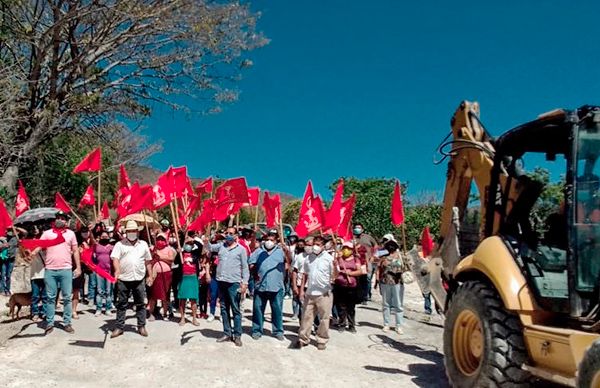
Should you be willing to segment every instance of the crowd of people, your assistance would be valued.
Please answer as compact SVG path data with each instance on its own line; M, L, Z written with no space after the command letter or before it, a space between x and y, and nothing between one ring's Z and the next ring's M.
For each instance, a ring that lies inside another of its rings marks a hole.
M10 295L10 270L14 264L30 267L31 303L31 320L41 322L47 336L55 329L55 313L60 299L62 306L62 329L69 333L74 333L73 321L79 318L78 311L80 303L95 305L95 316L117 313L111 339L124 334L126 311L132 304L136 314L137 333L148 337L147 321L169 319L198 326L202 320L213 321L218 304L223 331L217 342L232 342L242 347L242 299L252 298L252 339L259 340L264 334L265 311L268 303L271 311L271 334L278 340L284 341L283 314L284 299L292 299L293 315L300 323L295 348L309 345L312 332L315 336L318 349L326 349L330 328L351 333L357 333L356 305L370 301L374 288L379 288L382 298L383 331L402 333L404 288L402 274L411 270L394 235L388 234L379 242L367 234L361 224L353 225L353 239L348 241L320 235L301 239L294 234L283 237L276 229L264 231L250 227L230 227L202 235L195 232L177 232L166 219L161 221L160 228L145 228L132 219L115 228L100 223L69 229L69 215L59 211L48 224L16 229L0 241L0 259L2 263L1 291ZM18 243L18 238L38 239L46 243L29 251Z

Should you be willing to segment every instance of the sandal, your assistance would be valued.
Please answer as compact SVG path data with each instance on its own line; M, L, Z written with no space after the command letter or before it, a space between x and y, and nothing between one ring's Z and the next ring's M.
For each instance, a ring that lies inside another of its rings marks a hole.
M195 318L192 322L193 325L196 326L200 326L200 324Z
M180 326L184 326L186 322L184 321L186 320L180 320L179 325Z

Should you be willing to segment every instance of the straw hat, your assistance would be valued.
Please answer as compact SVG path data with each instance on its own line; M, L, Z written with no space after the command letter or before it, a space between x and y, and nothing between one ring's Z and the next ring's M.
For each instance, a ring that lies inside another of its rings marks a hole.
M143 228L139 226L138 226L137 222L132 220L128 220L125 227L125 231L139 231Z

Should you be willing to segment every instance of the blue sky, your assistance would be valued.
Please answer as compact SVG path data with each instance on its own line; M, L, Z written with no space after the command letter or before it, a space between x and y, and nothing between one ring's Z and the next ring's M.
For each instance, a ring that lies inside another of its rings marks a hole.
M574 108L584 104L600 104L600 50L597 5L587 1L425 2L382 1L252 1L252 8L263 12L258 27L272 40L269 45L250 54L255 66L245 72L239 87L241 91L240 101L228 107L220 115L192 117L159 108L144 124L146 136L164 141L164 151L150 158L149 164L160 169L173 165L187 165L191 176L247 177L249 185L301 196L308 179L312 179L316 190L329 197L327 186L340 176L373 177L396 177L409 183L409 196L415 197L424 192L443 192L445 166L433 166L435 147L448 132L450 117L462 99L480 101L483 123L495 135L556 107Z

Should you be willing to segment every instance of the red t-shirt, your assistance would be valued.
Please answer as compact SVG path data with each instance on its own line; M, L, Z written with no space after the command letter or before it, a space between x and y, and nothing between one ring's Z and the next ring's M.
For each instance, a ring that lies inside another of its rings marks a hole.
M196 273L196 268L194 262L193 264L193 259L191 253L185 252L184 251L183 258L183 275L195 275Z

